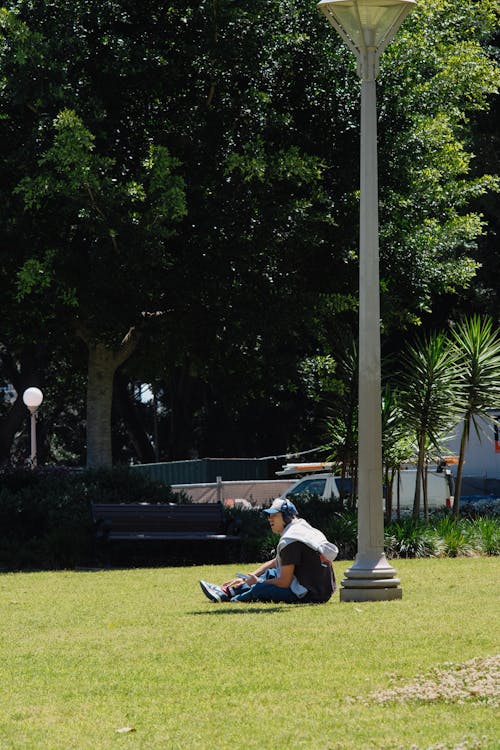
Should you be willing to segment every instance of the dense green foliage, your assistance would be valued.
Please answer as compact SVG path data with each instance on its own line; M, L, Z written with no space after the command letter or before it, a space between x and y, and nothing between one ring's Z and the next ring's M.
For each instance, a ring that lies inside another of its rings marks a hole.
M91 501L108 502L176 502L180 499L187 501L184 496L174 495L170 488L124 469L89 471L79 471L59 469L18 471L2 471L0 477L0 569L62 568L92 563L92 532L90 506Z
M391 558L450 557L500 554L500 516L492 510L470 515L467 511L457 519L444 510L440 512L432 514L427 522L410 518L392 520L385 525L384 540L385 554ZM357 551L357 516L355 512L339 511L335 502L329 502L312 497L304 497L296 502L300 515L314 526L321 529L339 548L339 559L353 559ZM243 556L245 560L268 559L279 538L269 534L266 521L261 519L261 514L255 511L240 511L237 515L240 520L243 543Z
M228 527L238 531L242 542L232 549L209 543L176 542L114 545L110 556L104 548L94 547L90 510L92 501L116 503L149 502L153 503L190 502L183 493L173 493L169 487L149 480L138 473L122 469L90 471L73 471L54 469L33 471L5 471L1 473L0 504L0 571L106 566L145 566L191 564L223 561L233 554L235 563L270 559L279 539L270 532L267 517L259 510L226 509ZM432 516L429 524L408 519L387 523L385 533L386 554L392 557L456 556L500 553L500 519L493 513L452 519L447 513ZM357 520L355 512L341 511L336 501L328 502L304 495L296 500L300 515L325 533L339 548L339 559L353 559L357 550Z
M321 441L326 407L343 390L337 372L356 332L359 87L353 59L311 1L275 0L158 3L10 0L0 15L0 134L4 143L0 243L3 320L0 377L19 392L36 383L50 394L45 446L51 460L83 461L82 419L85 402L89 464L110 463L112 438L115 460L142 459L165 458L186 458L189 454L263 455ZM485 147L474 170L473 152L486 140L473 139L477 128L493 137L495 127L486 114L499 80L494 34L499 25L494 1L421 0L383 57L379 86L380 214L383 330L388 348L397 353L408 329L454 315L471 298L468 289L478 269L477 242L486 226L478 208L498 187ZM0 458L8 458L22 419L22 405L0 412ZM154 415L134 397L134 383L152 382L156 398Z

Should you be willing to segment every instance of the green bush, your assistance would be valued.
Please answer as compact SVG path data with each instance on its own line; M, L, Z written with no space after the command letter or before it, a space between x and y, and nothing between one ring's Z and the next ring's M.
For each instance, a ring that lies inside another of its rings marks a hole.
M497 555L500 548L500 519L496 517L463 518L455 519L449 512L433 515L428 522L407 518L391 522L385 527L384 546L387 558L412 558L450 556L469 556L479 554ZM339 549L339 559L353 559L357 551L357 512L340 511L337 501L326 501L313 496L303 495L295 501L300 516L317 528L321 529L329 540L335 543ZM232 510L233 518L237 517L242 540L242 561L268 560L279 539L270 533L266 517L262 512L253 510Z
M449 515L438 519L434 523L431 534L442 544L442 555L450 557L473 556L480 553L473 531L475 523L468 519L454 518Z
M473 525L473 532L475 539L477 548L481 550L484 555L500 555L500 524L497 518L490 518L482 517L474 520Z
M239 534L241 538L240 555L240 562L246 562L265 561L271 557L273 549L277 546L278 536L271 534L267 516L259 509L232 508L226 508L226 514L229 524L229 529Z
M67 568L90 563L92 558L92 532L90 510L90 501L109 502L188 502L187 498L173 493L170 487L156 483L124 468L90 471L56 468L52 469L25 470L6 469L1 472L0 505L0 568L8 570Z
M385 532L384 545L387 557L392 558L412 558L431 557L438 556L441 551L441 546L439 540L432 532L429 526L423 522L409 518L397 522L393 522L386 527Z
M322 528L323 532L328 539L337 545L339 551L339 558L348 559L353 559L357 551L357 539L358 527L357 512L347 510L340 513L333 512L330 519L326 522Z
M93 563L93 539L89 502L191 502L185 494L174 494L170 488L124 468L90 471L57 468L34 470L3 470L0 474L0 570L54 569L86 566ZM498 516L456 519L449 512L433 516L428 523L406 519L388 524L385 531L385 549L388 557L465 556L482 554L498 555L500 551L500 520ZM314 496L302 496L295 501L300 515L322 532L339 547L339 559L353 559L357 551L357 516L355 512L341 511L336 500L325 501ZM230 533L239 532L242 544L229 552L241 562L258 562L271 558L279 538L271 533L266 515L259 510L228 508L226 512ZM196 561L203 562L191 544L175 550L163 564L185 564Z
M292 499L298 511L299 515L307 520L314 527L324 530L325 526L331 523L333 516L342 512L342 507L337 499L332 498L331 500L325 500L309 493L303 493Z
M321 530L329 540L336 544L339 549L339 558L351 559L355 556L357 549L357 533L358 529L357 512L344 509L338 499L333 498L329 500L322 499L315 495L304 493L293 499L300 516L304 518L313 526Z
M346 511L339 513L337 501L327 501L319 499L315 496L303 494L301 498L294 502L301 517L308 521L313 526L323 531L326 537L338 546L340 557L352 559L356 552L357 546L357 517L355 513ZM279 537L271 533L267 517L260 509L239 509L231 508L226 511L231 522L235 524L238 529L242 539L241 550L241 561L264 561L271 557L279 541Z

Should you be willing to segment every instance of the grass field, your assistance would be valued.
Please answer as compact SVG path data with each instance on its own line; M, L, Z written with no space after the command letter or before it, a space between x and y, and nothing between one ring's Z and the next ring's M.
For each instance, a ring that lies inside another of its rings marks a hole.
M197 586L199 577L219 581L235 573L234 566L11 574L0 575L0 646L2 650L0 689L0 750L172 749L233 750L253 749L386 750L498 750L500 746L498 660L490 659L500 653L498 585L500 562L496 557L400 560L395 565L404 587L402 601L340 605L337 593L329 604L312 606L211 604ZM350 563L336 563L338 580Z

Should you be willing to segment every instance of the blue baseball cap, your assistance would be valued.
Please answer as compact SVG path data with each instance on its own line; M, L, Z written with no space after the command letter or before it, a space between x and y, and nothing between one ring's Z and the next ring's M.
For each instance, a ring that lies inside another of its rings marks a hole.
M270 514L282 513L289 516L297 516L298 512L295 505L291 501L281 498L276 498L272 503L270 507L264 510L265 513Z

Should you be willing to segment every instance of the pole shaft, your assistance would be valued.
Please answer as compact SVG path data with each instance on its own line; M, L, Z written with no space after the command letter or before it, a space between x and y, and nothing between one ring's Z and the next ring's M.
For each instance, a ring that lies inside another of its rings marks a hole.
M359 521L359 547L361 553L383 552L383 537L381 429L381 388L380 317L378 216L377 126L376 107L376 83L373 79L361 81L361 125L360 182L359 337L359 394L358 437L359 443L358 464L360 516Z
M31 428L31 454L30 459L32 467L36 467L37 463L37 448L36 425L36 415L34 411L30 416Z
M402 592L395 571L387 562L384 552L384 531L382 477L381 365L378 202L376 75L378 59L375 51L370 51L360 60L361 94L360 200L359 289L359 342L358 487L358 550L354 564L346 571L340 594L341 601L369 601L401 598Z

